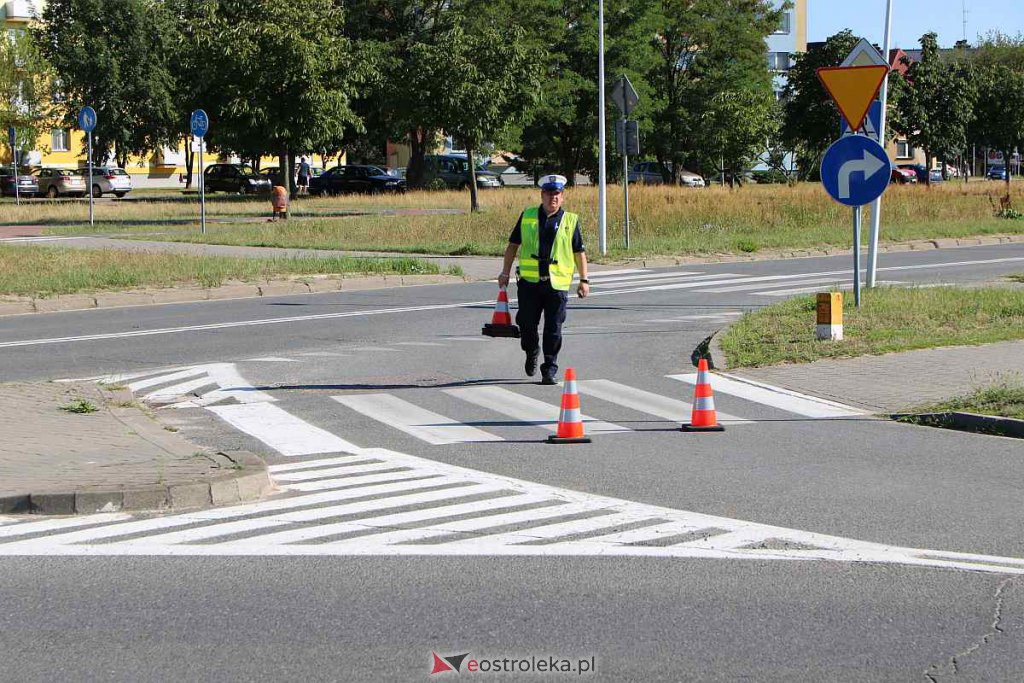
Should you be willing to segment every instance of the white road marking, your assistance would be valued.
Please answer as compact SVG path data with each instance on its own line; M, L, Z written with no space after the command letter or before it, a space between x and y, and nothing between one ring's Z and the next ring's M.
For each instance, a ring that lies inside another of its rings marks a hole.
M333 490L224 508L141 519L109 514L0 526L0 556L570 556L812 561L900 565L1007 575L1024 575L1024 559L903 547L844 538L639 503L544 485L418 458L385 449L362 449L357 455L391 465L408 467L421 476L432 474L435 478L342 488L351 477L335 478ZM278 466L274 469L333 467L341 458L330 458ZM459 486L431 490L440 481ZM297 486L285 483L283 489L294 491ZM397 509L420 505L419 509Z
M270 357L259 357L246 359L242 362L287 362L289 363L302 362L295 359L289 358L269 356Z
M595 270L588 273L589 277L599 279L612 276L651 272L649 269L612 269L610 270ZM574 277L578 278L578 273L574 273Z
M19 237L4 238L0 239L0 243L43 242L50 242L88 239L92 236L25 236Z
M762 281L752 284L735 285L727 287L720 287L698 290L703 293L728 293L763 288L766 286ZM791 284L800 286L809 285L814 285L828 283L839 283L842 277L837 277L802 280Z
M553 431L557 431L557 424L561 405L553 405L515 393L500 387L483 386L447 389L444 392L463 400L511 417L528 424L532 424ZM594 419L586 415L581 415L582 419L585 424L585 431L589 434L606 434L632 432L628 428Z
M398 346L430 347L441 347L446 346L445 344L430 342L396 342L395 345Z
M352 453L358 451L359 447L327 431L314 426L278 407L269 403L251 403L234 405L212 406L207 408L237 429L254 437L273 449L286 456L298 456L327 453L343 452Z
M821 287L800 287L788 289L754 292L754 295L763 296L781 297L821 291ZM876 282L878 286L897 286L905 284L899 281L893 281L881 280ZM852 290L853 286L852 282L846 282L838 286L837 289L845 291Z
M348 351L349 350L353 351L366 352L395 352L398 350L382 346L361 346L359 347L349 347Z
M641 275L627 275L611 277L598 277L591 273L590 279L597 279L602 285L611 282L622 282L652 280L666 278L690 276L691 275L701 275L702 271L671 271L665 272L652 273Z
M689 422L692 408L691 404L607 380L587 380L578 382L578 388L581 393L631 409L681 424ZM728 424L751 424L746 420L720 412L716 414L719 421Z
M500 437L425 409L390 394L380 393L336 396L331 397L336 401L366 416L434 445L444 445L458 443L486 442L503 441Z
M649 323L673 323L691 321L699 321L704 320L717 321L726 320L730 318L742 316L743 311L728 311L723 313L680 316L669 318L648 319L642 322Z
M333 352L309 352L297 354L306 357L349 357L351 354Z
M173 401L204 387L214 383L214 380L208 376L204 376L193 380L163 388L145 395L142 400L151 403L164 403Z
M334 477L343 477L355 474L362 474L387 470L395 467L394 463L380 462L373 462L366 464L352 464L326 468L319 468L279 473L274 473L274 480L280 482L299 482Z
M612 282L607 284L608 288L624 288L636 285L641 285L646 286L667 283L698 282L711 281L725 278L744 277L734 273L715 273L713 274L689 275L663 275L640 282ZM600 286L605 283L597 283L599 290L604 291L605 287Z
M729 394L750 401L778 408L785 411L813 418L837 418L863 416L869 414L864 411L832 401L799 393L786 389L723 373L713 373L711 379L713 392ZM697 374L668 375L668 377L690 384L696 384Z
M200 375L206 375L209 366L200 365L186 368L177 372L173 372L168 374L158 374L147 379L132 382L128 385L128 389L133 392L137 392L155 386L193 377ZM110 384L118 383L130 378L130 375L113 375L105 378L99 378L99 381ZM139 374L133 373L137 376L145 376L154 373L149 372Z

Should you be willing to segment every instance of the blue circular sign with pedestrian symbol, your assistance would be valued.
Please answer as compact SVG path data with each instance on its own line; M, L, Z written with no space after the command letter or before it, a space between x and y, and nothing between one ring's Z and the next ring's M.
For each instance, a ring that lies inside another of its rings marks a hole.
M853 207L869 204L882 195L888 187L891 178L892 164L885 150L879 143L864 135L852 135L843 138L832 144L826 152L821 165L821 176L823 185L830 196L839 203Z
M203 138L209 130L209 119L207 114L203 109L198 109L192 112L190 122L190 126L192 134L199 138Z
M91 132L95 129L97 122L97 115L94 109L89 106L85 106L80 111L78 115L78 123L79 129L85 132Z

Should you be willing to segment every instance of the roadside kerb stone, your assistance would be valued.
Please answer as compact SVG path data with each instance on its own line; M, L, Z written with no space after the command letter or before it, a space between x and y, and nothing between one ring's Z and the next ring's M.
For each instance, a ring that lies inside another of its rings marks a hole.
M898 413L890 415L891 419L901 420L926 426L935 426L950 429L1001 436L1024 439L1024 420L1012 418L954 411L935 413Z
M214 453L203 450L160 425L137 404L128 390L104 388L88 382L68 383L0 384L0 432L6 436L0 444L0 513L83 514L100 512L185 510L259 500L273 489L265 463L255 454L244 452ZM58 407L77 399L89 402L99 409L89 414L66 413Z

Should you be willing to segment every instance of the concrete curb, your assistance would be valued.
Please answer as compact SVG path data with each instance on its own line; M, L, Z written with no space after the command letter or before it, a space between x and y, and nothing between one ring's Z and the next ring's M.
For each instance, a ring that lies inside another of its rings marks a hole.
M939 427L964 431L1024 439L1024 420L954 411L948 412L918 414L914 413L899 413L889 415L891 419L919 424L924 426Z
M130 291L61 295L45 298L20 298L0 300L0 316L73 311L106 308L114 308L266 297L273 297L331 292L347 292L389 288L466 282L467 278L448 275L404 275L400 276L356 277L349 278L311 277L296 279L274 280L257 284L248 283L230 284L214 288L173 288Z
M102 487L85 487L64 492L28 493L0 497L0 513L25 513L51 515L87 514L126 511L150 511L159 512L191 510L258 500L271 491L272 487L266 465L263 460L254 454L242 451L216 453L217 457L225 459L235 471L227 475L206 481L128 489L106 490Z

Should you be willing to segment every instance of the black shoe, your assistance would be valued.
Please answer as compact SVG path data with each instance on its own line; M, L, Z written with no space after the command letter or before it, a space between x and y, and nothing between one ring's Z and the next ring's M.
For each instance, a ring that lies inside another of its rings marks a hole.
M536 375L539 354L535 353L531 354L527 354L527 356L524 368L527 375L532 377Z
M548 375L543 375L540 384L543 385L556 385L557 383L556 379L552 376Z

